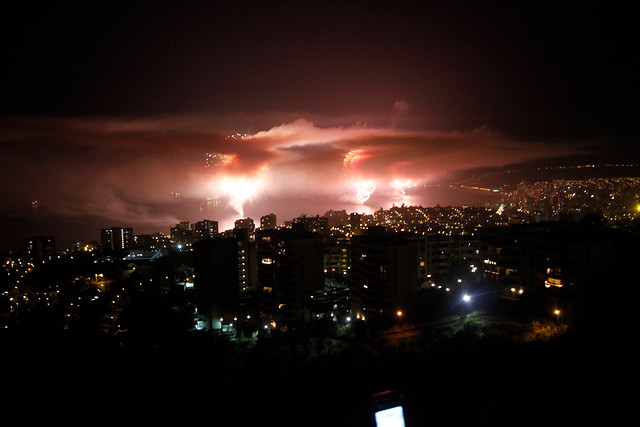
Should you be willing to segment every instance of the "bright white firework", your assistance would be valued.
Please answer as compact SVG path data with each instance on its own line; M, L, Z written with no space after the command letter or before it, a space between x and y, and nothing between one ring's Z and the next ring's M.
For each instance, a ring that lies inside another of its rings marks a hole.
M362 204L369 200L376 188L376 183L372 180L366 180L355 183L356 191L356 196L359 202Z
M242 217L244 217L244 205L246 201L256 196L260 192L261 186L261 178L234 177L226 176L219 183L219 187L225 196L229 197L229 205Z
M395 191L396 193L401 199L404 203L406 196L406 189L415 186L411 179L399 180L401 179L395 179L391 182L391 186Z

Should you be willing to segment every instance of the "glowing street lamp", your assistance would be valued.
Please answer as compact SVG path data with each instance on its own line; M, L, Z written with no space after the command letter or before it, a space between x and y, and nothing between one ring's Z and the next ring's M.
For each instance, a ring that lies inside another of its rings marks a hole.
M403 312L400 310L398 310L396 314L398 318L401 318L403 316Z
M559 325L560 310L557 307L554 311L554 313L556 316L557 322L558 327Z
M465 293L462 298L462 301L465 303L466 307L467 315L470 316L471 314L471 299L472 301L471 295Z

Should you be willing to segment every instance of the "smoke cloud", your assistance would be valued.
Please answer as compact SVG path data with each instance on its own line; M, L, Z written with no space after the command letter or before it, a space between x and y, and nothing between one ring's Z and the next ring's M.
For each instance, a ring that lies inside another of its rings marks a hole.
M297 200L326 200L337 209L347 206L367 208L369 199L376 197L376 207L404 201L405 188L431 182L446 173L471 168L507 165L540 158L572 154L571 148L539 142L521 142L484 127L468 131L440 131L400 128L393 123L372 125L361 122L347 125L320 125L303 117L253 132L232 132L248 122L247 117L214 117L203 114L137 118L72 119L52 118L13 118L0 121L0 166L5 174L12 177L10 185L2 185L0 192L3 202L0 214L7 218L33 213L33 202L37 201L38 210L50 216L78 219L94 217L108 226L112 224L143 224L146 228L166 229L178 221L203 219L207 206L217 206L216 215L232 218L245 217L247 205L258 204L263 213L276 212L285 204L293 204ZM399 101L394 107L395 114L405 114L410 106ZM324 213L318 205L316 213Z

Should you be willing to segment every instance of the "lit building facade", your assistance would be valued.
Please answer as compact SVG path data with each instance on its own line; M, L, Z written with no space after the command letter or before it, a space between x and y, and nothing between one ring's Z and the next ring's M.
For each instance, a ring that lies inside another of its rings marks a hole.
M350 249L350 240L346 238L326 238L324 246L324 271L325 277L329 280L335 280L339 282L343 282L345 278L348 278L350 271L351 260Z
M260 224L260 228L261 230L265 230L276 229L277 227L277 219L275 214L274 213L270 213L261 217Z
M52 260L56 254L55 241L54 237L50 236L37 236L23 239L23 256L27 262L36 263Z
M293 219L291 225L294 229L306 232L316 232L321 233L328 230L328 218L324 217L303 215Z
M241 218L243 219L238 219L235 221L234 228L239 229L245 229L249 231L249 233L253 233L255 229L255 224L253 219L251 218Z
M101 230L101 242L103 250L110 251L117 251L132 248L134 245L134 241L133 228L115 227L113 227Z
M277 327L295 328L303 328L312 318L313 296L322 292L324 287L322 238L316 234L297 231L289 229L259 230L256 235L258 270L258 283L260 290L260 310L264 319Z
M195 223L194 232L196 239L199 240L216 237L218 234L218 222L206 219Z
M466 235L454 235L432 234L421 240L420 248L420 265L421 279L423 274L430 278L439 279L448 279L454 276L459 277L470 274L475 278L479 278L481 273L479 267L481 264L481 257L480 252L481 246L480 242L477 238Z
M182 244L189 244L193 243L196 239L195 228L193 224L189 221L182 221L170 228L170 236L173 243Z

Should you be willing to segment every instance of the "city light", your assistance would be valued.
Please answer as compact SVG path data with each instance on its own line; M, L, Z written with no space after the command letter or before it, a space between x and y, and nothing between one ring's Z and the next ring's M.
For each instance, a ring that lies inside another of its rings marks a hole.
M627 345L635 338L633 297L640 244L640 158L635 116L635 20L632 5L513 2L502 8L468 2L251 2L166 2L153 8L84 2L82 7L12 2L5 20L3 112L0 116L0 201L0 318L5 413L50 421L52 414L119 421L160 417L228 424L406 427L452 424L584 424L634 409L600 383L626 371Z

